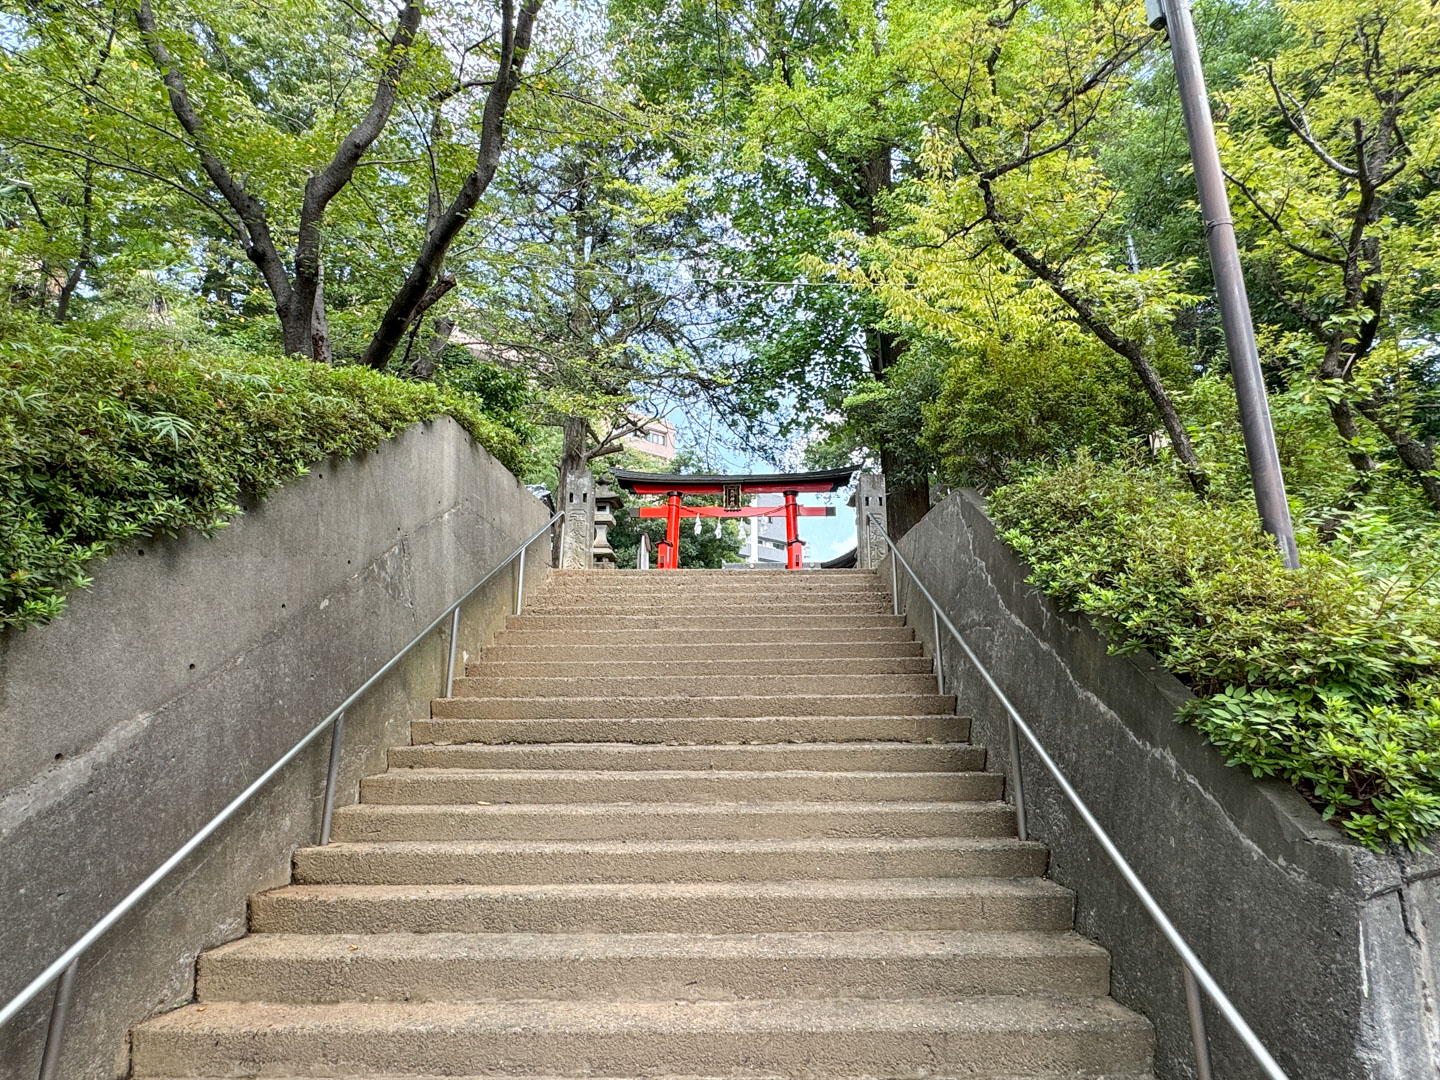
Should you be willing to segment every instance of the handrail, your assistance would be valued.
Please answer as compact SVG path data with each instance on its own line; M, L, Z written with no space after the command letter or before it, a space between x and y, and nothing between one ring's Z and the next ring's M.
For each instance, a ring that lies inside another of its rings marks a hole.
M901 615L897 566L902 566L931 607L936 633L936 659L943 692L943 674L938 627L945 626L1008 714L1011 763L1018 824L1021 840L1027 836L1016 732L1022 734L1031 747L1181 960L1199 1080L1212 1080L1211 1064L1198 988L1202 988L1270 1080L1289 1080L1283 1071L1142 882L1139 877L992 676L901 553L879 517L871 513L869 520L877 526L892 555L891 575L895 615Z
M165 877L328 727L333 729L320 843L328 843L339 759L340 738L345 712L448 617L452 621L446 677L446 697L453 687L456 639L460 607L513 561L520 559L514 599L515 615L523 609L524 555L533 542L549 532L565 514L561 509L418 634L187 841L4 1006L0 1008L0 1026L4 1025L59 977L59 984L38 1080L51 1080L58 1065L58 1051L79 958L112 926L135 906Z

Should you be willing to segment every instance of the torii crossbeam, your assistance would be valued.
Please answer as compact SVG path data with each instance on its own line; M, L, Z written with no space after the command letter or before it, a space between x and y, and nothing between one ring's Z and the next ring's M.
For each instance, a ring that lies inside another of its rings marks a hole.
M681 517L747 518L785 516L787 538L787 569L798 570L803 566L803 543L799 536L798 518L802 516L826 516L834 513L831 507L800 507L796 496L801 493L833 492L849 484L857 468L851 468L784 474L759 474L741 475L640 473L617 470L613 473L616 484L634 495L667 495L666 507L643 507L638 511L641 518L664 517L667 521L666 538L657 545L657 569L676 569L679 565L679 530ZM785 497L783 507L752 507L744 505L744 498L750 495L779 493ZM683 507L680 500L686 495L721 495L722 501L720 506Z

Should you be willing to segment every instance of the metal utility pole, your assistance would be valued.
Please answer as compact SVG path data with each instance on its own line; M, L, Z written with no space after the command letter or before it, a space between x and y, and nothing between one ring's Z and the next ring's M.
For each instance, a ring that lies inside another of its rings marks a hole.
M1183 112L1229 359L1256 502L1264 530L1275 536L1287 568L1298 568L1298 554L1258 354L1248 300L1208 100L1189 0L1145 0L1147 19L1153 29L1167 28Z

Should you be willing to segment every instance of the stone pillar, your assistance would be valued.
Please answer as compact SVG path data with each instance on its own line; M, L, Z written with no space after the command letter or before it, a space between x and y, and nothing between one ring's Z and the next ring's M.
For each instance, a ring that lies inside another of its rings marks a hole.
M857 568L871 570L876 568L888 552L885 540L888 524L886 486L884 474L862 472L859 476L853 502L856 508ZM878 528L869 518L872 514L879 518L881 524Z
M567 470L561 477L561 503L566 515L562 522L560 569L591 569L593 562L592 549L594 534L594 478L583 465L578 469Z

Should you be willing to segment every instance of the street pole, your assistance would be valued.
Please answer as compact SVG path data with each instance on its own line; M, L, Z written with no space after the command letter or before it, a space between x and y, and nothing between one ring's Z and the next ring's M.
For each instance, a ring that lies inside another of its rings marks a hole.
M1298 568L1298 554L1257 349L1250 309L1188 0L1145 0L1148 20L1153 29L1167 28L1189 144L1227 349L1256 503L1264 529L1275 537L1287 568Z

